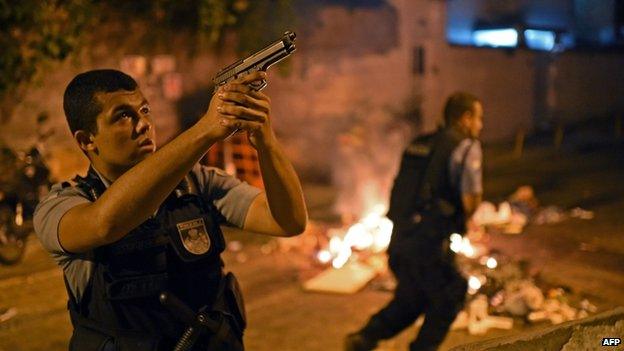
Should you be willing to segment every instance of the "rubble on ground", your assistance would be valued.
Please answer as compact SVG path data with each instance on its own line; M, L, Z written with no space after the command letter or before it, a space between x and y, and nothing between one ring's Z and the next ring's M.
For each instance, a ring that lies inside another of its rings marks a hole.
M549 287L544 283L539 284L539 276L530 276L527 271L527 262L515 261L496 252L488 252L482 248L480 255L465 255L475 252L475 248L469 249L465 247L475 247L467 237L454 238L457 243L460 239L463 247L451 247L457 254L458 265L468 279L468 297L466 306L456 319L453 325L453 329L467 329L470 334L482 334L491 328L508 329L513 325L514 319L530 323L548 322L556 324L587 317L591 313L595 313L598 309L586 299L581 301L575 308L571 303L569 293L561 287Z
M568 211L558 206L552 205L541 207L532 187L528 186L521 186L512 194L508 197L507 201L502 202L497 206L490 202L486 201L482 202L475 213L473 219L477 225L490 227L497 229L506 234L521 234L527 224L532 223L538 225L555 224L563 221L569 218L576 218L586 220L594 219L594 212L577 207Z

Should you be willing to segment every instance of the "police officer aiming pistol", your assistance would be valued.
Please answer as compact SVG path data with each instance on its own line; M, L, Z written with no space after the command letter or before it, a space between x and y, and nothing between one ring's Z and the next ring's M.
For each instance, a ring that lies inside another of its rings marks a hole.
M231 274L224 274L220 253L226 248L219 224L227 223L249 231L279 236L300 234L306 226L307 216L299 180L271 129L271 104L268 96L249 86L266 78L266 73L257 71L231 81L217 89L206 112L196 124L157 150L155 142L155 130L149 104L134 79L119 71L106 69L89 71L76 76L66 88L63 104L69 127L77 144L91 163L86 176L54 185L49 194L38 206L34 218L35 230L43 245L63 269L69 300L68 306L74 328L69 350L129 350L136 351L169 350L243 350L242 338L245 325L244 310L235 279ZM200 166L197 162L215 142L224 139L237 130L247 131L251 143L258 152L261 171L266 191L255 188L215 168ZM202 316L194 326L201 331L189 329L187 310ZM186 345L176 345L184 333ZM185 311L177 313L174 308L181 305Z

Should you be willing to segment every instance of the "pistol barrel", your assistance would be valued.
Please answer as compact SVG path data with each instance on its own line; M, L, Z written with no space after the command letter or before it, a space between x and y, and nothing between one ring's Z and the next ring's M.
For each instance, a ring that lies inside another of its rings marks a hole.
M230 65L218 72L213 81L216 87L224 84L233 79L235 79L242 74L247 74L255 70L266 71L269 67L287 57L296 50L294 42L297 35L293 32L287 31L280 39L268 45L259 51L249 56Z

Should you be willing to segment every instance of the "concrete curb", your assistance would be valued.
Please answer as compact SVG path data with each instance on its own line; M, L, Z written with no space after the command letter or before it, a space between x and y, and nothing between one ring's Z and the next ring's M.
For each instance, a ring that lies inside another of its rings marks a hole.
M452 348L450 351L483 351L487 350L508 351L541 350L561 350L570 339L575 329L582 328L600 326L613 326L619 321L624 321L624 307L618 307L614 309L597 315L583 319L564 323L548 327L537 331L517 334L512 336L502 337L463 345ZM602 337L624 337L624 335L605 335ZM601 345L601 340L595 340L596 349Z

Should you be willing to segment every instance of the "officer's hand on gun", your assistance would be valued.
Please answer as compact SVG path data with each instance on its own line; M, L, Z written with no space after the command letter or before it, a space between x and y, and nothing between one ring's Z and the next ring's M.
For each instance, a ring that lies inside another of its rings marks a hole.
M250 83L266 79L266 72L255 71L230 82L218 88L212 98L207 112L199 123L205 123L211 132L211 136L219 140L224 139L238 130L243 130L249 132L251 142L256 147L261 143L265 143L273 137L269 122L270 108L270 100L267 95L250 87Z

